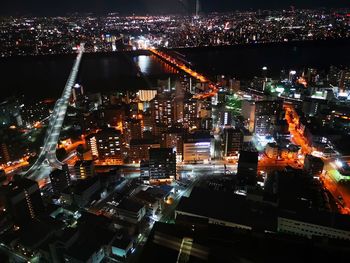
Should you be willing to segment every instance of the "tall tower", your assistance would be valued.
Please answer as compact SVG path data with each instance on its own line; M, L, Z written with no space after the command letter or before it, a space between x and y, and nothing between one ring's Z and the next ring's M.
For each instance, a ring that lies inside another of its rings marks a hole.
M196 0L196 14L195 12L196 16L197 17L198 17L200 9L200 0Z

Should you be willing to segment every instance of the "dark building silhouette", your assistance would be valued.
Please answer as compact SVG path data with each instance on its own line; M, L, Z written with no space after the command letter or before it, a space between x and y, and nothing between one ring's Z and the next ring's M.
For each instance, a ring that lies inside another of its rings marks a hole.
M19 225L23 225L28 223L37 217L41 213L43 212L44 208L39 187L38 183L29 179L24 178L20 178L13 181L9 183L6 187L6 192L5 196L6 202L6 208L13 218L15 223Z
M70 185L71 181L70 175L67 167L63 167L63 169L61 170L57 169L50 173L50 179L53 190L56 194L59 194L66 188Z
M314 176L318 176L322 173L324 165L324 163L322 159L314 156L312 155L307 155L305 156L304 165L304 171L305 171L311 175Z
M170 148L156 148L154 149L149 149L149 154L150 158L149 161L145 161L141 162L141 178L146 181L150 181L150 182L167 180L176 178L176 153Z
M257 178L258 158L258 152L240 151L240 154L238 164L237 176L238 180L238 184L241 186L248 186L246 185L254 186L256 183Z

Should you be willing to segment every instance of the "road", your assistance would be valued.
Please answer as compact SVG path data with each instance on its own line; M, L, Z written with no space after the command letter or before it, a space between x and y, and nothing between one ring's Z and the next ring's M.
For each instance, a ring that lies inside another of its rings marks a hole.
M332 195L334 199L337 203L339 207L340 212L346 214L350 214L350 185L340 183L338 179L339 173L335 164L335 158L322 158L324 162L324 171L320 178L323 183L323 185ZM297 125L296 120L292 117L296 114L292 105L285 104L284 107L286 111L286 119L289 125L289 130L292 136L293 135L292 139L294 143L301 146L302 152L304 155L313 153L312 148L308 143L307 139L296 129ZM347 158L339 158L342 159L347 160Z
M337 202L341 213L348 214L350 214L350 185L348 184L343 184L337 181L336 174L340 172L338 172L334 163L334 159L330 158L328 159L324 159L324 172L321 176L320 179L321 179L323 183L325 188L329 191ZM342 200L339 199L340 196Z
M57 100L52 113L50 119L45 138L43 146L39 155L36 161L33 165L25 174L25 176L38 181L48 176L52 168L62 169L62 163L57 160L56 154L56 150L59 138L71 95L72 89L75 83L81 61L84 51L84 44L80 44L79 52L77 56L61 97Z

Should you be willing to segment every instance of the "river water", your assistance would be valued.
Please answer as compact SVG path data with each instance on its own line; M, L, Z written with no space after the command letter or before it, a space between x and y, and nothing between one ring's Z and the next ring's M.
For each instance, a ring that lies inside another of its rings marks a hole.
M239 46L220 48L207 48L185 49L178 50L198 70L210 75L217 74L229 74L238 78L249 78L260 74L262 66L266 66L272 76L278 76L281 69L300 69L304 67L313 67L323 69L328 69L330 65L341 65L350 66L350 41L282 44ZM84 54L78 80L83 85L85 90L92 92L116 90L126 90L144 88L150 85L150 80L162 78L173 74L177 71L156 57L138 53L113 53L109 54ZM2 99L8 96L23 94L28 98L34 99L52 97L58 97L62 91L74 60L75 55L20 57L0 59L0 98Z

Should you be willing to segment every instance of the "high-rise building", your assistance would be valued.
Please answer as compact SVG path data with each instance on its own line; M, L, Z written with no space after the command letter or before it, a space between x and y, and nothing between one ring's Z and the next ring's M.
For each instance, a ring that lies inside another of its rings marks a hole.
M261 135L270 135L273 131L274 127L279 119L280 119L281 115L283 112L283 105L282 101L278 100L266 100L264 101L256 101L255 104L255 115L254 130L256 134Z
M13 218L15 223L21 225L29 223L32 220L38 217L39 214L43 212L44 208L39 187L38 183L29 179L23 178L18 178L11 182L6 186L6 208Z
M151 183L161 183L170 181L176 179L176 153L170 148L157 148L159 149L153 148L155 149L149 149L149 161L142 162L141 177L144 181L148 181Z
M68 169L68 167L63 167L63 169L62 170L58 169L50 173L50 179L53 191L57 194L59 194L66 188L70 185L71 181L70 175Z
M350 89L350 70L341 70L340 74L339 87L339 91L342 92L343 92Z
M182 160L183 152L183 137L184 133L183 129L170 128L167 132L166 132L162 134L161 143L161 147L166 148L170 148L174 149L175 152L176 150L177 160L181 161Z
M225 127L223 136L224 150L224 155L227 157L237 155L242 148L244 135L243 134L242 130L234 128L226 128Z
M159 125L160 124L165 125L168 127L172 126L173 120L173 111L172 102L169 96L165 94L158 94L150 103L150 107L153 120L155 125Z
M133 139L141 139L142 137L142 121L138 119L129 119L124 122L124 132L125 138L128 143Z
M233 112L229 110L224 110L219 113L220 119L220 125L223 126L231 126L233 123Z
M83 86L82 86L77 83L77 84L74 85L72 91L73 102L74 102L78 101L84 94L84 91Z
M198 120L198 105L197 100L193 99L188 99L190 100L186 100L184 104L183 121L183 127L187 128L191 128L197 126Z
M4 164L10 161L11 160L8 144L4 142L0 142L0 164Z

